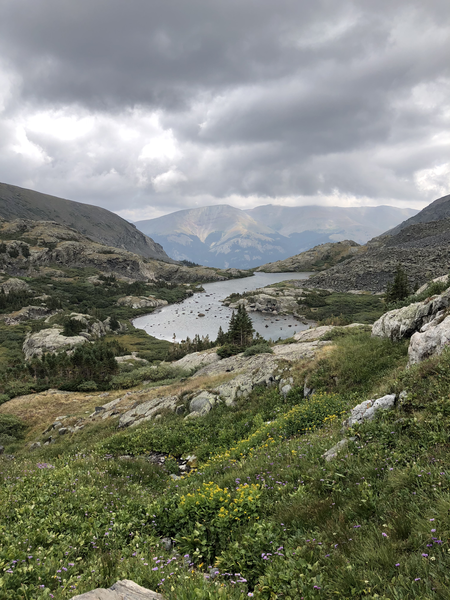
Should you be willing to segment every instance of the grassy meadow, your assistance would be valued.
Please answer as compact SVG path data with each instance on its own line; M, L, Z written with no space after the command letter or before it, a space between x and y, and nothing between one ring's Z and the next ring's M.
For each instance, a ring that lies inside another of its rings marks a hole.
M7 448L0 460L0 598L7 600L51 598L61 600L127 577L174 600L259 598L264 599L362 598L373 599L446 599L450 597L450 449L448 433L450 422L450 352L406 370L406 346L371 338L369 332L336 329L332 334L334 344L311 362L296 365L293 390L284 399L275 388L260 388L231 408L219 404L206 416L191 420L171 414L137 428L118 432L114 422L93 423L77 434L59 437L55 444L30 452L29 443L37 438L37 419L28 421L20 397L0 406L0 442ZM394 411L381 414L375 420L347 432L348 446L330 463L321 455L343 437L341 423L350 408L367 398L404 390L408 393ZM101 402L96 391L90 396L75 394L61 414L83 414ZM51 395L40 408L41 431L56 417ZM177 458L195 454L190 473L180 473ZM149 452L158 452L166 458L163 467L148 462ZM317 390L311 398L302 398L305 380ZM168 381L167 386L189 385L190 381Z

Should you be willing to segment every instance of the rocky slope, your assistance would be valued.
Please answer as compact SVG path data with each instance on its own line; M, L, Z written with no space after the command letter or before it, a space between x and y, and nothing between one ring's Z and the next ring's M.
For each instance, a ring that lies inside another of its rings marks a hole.
M176 283L202 282L227 279L240 274L234 270L222 271L200 267L189 268L179 265L146 258L123 249L111 247L92 241L73 229L55 222L19 219L11 222L0 220L0 271L9 275L34 276L45 273L64 277L64 272L57 270L63 268L93 268L106 275L113 274L118 277L142 281L165 281Z
M355 256L311 278L305 283L305 287L317 287L341 291L356 290L366 290L376 292L384 291L388 282L392 281L397 267L399 263L407 273L411 287L419 286L436 277L446 274L450 266L450 218L438 218L450 214L450 196L445 196L426 208L420 213L397 228L368 242ZM426 220L437 216L437 220Z
M277 387L284 396L290 391L293 383L294 367L299 361L312 359L321 353L322 349L331 345L331 341L321 341L322 336L335 328L328 326L308 330L295 334L293 343L273 346L273 352L249 356L241 354L220 360L214 349L190 354L175 362L171 363L171 367L194 373L180 384L172 386L166 385L127 391L107 392L95 395L97 399L95 409L88 417L57 417L53 423L46 428L38 442L45 444L51 444L57 436L80 431L88 424L109 420L116 422L118 429L138 426L149 421L159 420L161 413L175 412L187 419L197 418L210 412L216 404L222 402L231 407L241 397L247 397L257 386ZM48 390L42 393L19 397L11 401L10 406L23 404L24 401L34 402L49 395L64 396L66 402L73 400L85 403L79 392L72 393L55 390ZM93 397L86 394L86 400Z
M68 200L7 184L0 182L0 216L6 220L25 219L39 221L52 221L72 228L95 242L122 249L138 254L143 257L172 262L160 245L145 235L134 226L117 215L105 209L91 205Z
M357 254L362 246L351 240L345 240L340 242L322 244L299 254L283 260L263 265L257 268L256 271L269 272L296 272L321 271L327 269L344 260Z
M269 261L283 260L320 244L351 239L363 244L372 237L381 233L417 211L409 209L400 209L392 207L355 207L351 208L311 206L299 207L288 207L268 205L245 211L226 205L220 205L180 211L155 219L136 222L138 228L162 244L170 256L178 260L187 260L217 267L231 265L242 268L253 268Z
M420 223L428 223L434 221L438 221L450 218L450 195L446 195L434 201L417 214L404 221L386 233L392 236L396 235L402 230L412 225Z

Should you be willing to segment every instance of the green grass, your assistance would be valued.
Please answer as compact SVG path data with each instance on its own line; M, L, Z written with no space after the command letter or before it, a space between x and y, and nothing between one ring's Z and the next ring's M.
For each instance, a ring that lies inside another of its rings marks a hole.
M306 302L307 310L300 310L306 318L320 322L320 324L325 324L332 323L334 319L341 318L341 325L353 323L371 324L376 320L386 311L381 297L368 294L331 293L319 291L308 294Z
M286 408L274 392L265 392L268 412L281 411L272 421L272 435L267 436L262 414L255 424L254 434L262 430L266 437L241 432L241 441L225 442L224 448L184 479L172 482L167 471L139 459L130 462L104 457L105 446L94 448L101 433L84 437L85 448L66 450L62 439L53 447L0 464L0 500L4 508L0 516L1 598L67 598L96 587L107 587L120 578L130 578L144 586L163 592L166 599L246 598L251 591L255 598L360 598L449 598L450 536L450 487L448 435L449 416L443 415L450 391L450 381L440 379L440 395L418 411L412 392L402 407L352 431L356 437L333 463L325 463L321 456L339 437L339 418L320 416L311 398ZM285 428L289 413L308 410L326 425L305 433ZM402 383L414 390L421 381L424 388L436 383L440 366L435 362L433 370L410 369ZM197 434L190 448L199 447L214 419L212 414L195 422ZM215 415L217 424L232 423L245 407L234 409L221 408ZM128 449L125 439L149 428L119 434L105 429L106 440L117 440L119 451ZM162 548L161 537L174 536L180 559ZM150 447L170 425L170 419L154 425L155 432ZM202 573L213 564L222 575L206 581ZM443 354L442 372L450 359ZM257 394L248 401L256 409Z
M93 423L74 435L59 436L55 443L32 452L27 447L32 440L18 420L0 416L0 441L6 448L0 462L0 596L4 600L64 599L126 578L164 594L165 600L243 600L251 596L265 600L331 599L444 600L450 597L450 442L450 351L407 369L406 345L370 337L370 331L337 328L328 336L335 344L314 361L299 364L295 376L298 385L284 399L275 387L258 389L229 408L219 402L208 415L193 420L169 413L140 427L118 432L115 421ZM340 425L348 409L370 397L405 390L407 394L392 412L383 412L376 419L342 434ZM158 353L158 346L131 331L118 338L129 350ZM170 476L177 471L176 458L195 453L198 467L175 481ZM27 329L24 325L6 331L6 348L14 353ZM321 455L345 435L352 438L334 461L326 463ZM324 309L331 304L330 294L311 298L311 308ZM151 452L161 452L168 458L162 468L144 459ZM303 399L303 380L318 391L310 398ZM161 537L173 538L176 553L164 548ZM351 295L354 309L360 299L368 297ZM135 457L129 461L118 458L125 454ZM140 369L120 376L139 375Z
M363 331L359 328L342 329L337 328L328 335L323 336L323 339L333 339L334 345L321 357L311 362L299 365L297 379L301 382L307 381L308 387L318 390L344 394L372 394L383 391L386 386L394 385L392 379L401 370L405 368L407 361L407 342L401 342L393 343L387 339L372 337L370 331Z

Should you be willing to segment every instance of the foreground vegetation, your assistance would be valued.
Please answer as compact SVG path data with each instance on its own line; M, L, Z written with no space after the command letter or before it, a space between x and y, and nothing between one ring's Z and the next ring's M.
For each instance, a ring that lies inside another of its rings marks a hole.
M406 370L406 346L372 339L368 333L336 329L332 334L335 347L311 363L298 364L294 387L284 400L276 388L256 390L233 407L217 406L207 415L191 421L173 414L139 428L117 432L115 427L102 422L30 454L26 429L20 421L0 411L0 441L16 459L0 458L0 596L6 600L40 598L61 599L126 578L162 593L167 600L183 600L225 598L298 599L326 598L443 599L450 597L450 488L448 431L450 423L450 352ZM341 438L341 422L348 409L373 395L404 390L408 393L395 410L349 432L349 445L334 462L325 462L321 455ZM188 475L178 472L178 456L196 455ZM317 393L305 400L302 394L304 380L313 381ZM146 459L152 451L166 457L163 468ZM174 552L164 538L174 540ZM125 454L135 458L120 459Z

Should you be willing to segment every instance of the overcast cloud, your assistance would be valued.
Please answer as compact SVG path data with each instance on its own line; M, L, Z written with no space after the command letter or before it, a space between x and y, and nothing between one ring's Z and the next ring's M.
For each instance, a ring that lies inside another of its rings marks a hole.
M448 0L313 0L40 0L0 0L0 181L108 208L131 220L156 217L183 208L226 203L245 209L264 204L390 205L420 208L450 191L450 5Z

